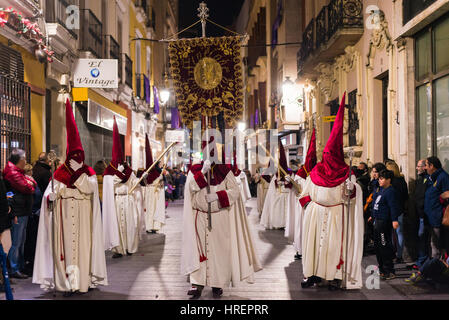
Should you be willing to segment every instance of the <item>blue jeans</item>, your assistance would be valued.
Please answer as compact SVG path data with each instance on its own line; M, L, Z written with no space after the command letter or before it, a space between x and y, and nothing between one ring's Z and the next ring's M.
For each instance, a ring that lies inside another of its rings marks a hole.
M395 230L397 237L397 248L396 257L402 259L403 249L404 239L402 230L403 226L403 213L398 219L399 224L399 228Z
M420 221L418 235L417 251L418 257L416 263L417 267L422 267L424 264L429 258L430 252L431 254L430 241L430 236L429 227L425 225L424 219L420 219Z
M25 262L24 257L24 248L26 237L26 229L28 221L28 216L24 217L18 217L18 224L12 223L11 234L12 244L8 254L8 258L10 263L11 271L11 275L17 272L23 270Z

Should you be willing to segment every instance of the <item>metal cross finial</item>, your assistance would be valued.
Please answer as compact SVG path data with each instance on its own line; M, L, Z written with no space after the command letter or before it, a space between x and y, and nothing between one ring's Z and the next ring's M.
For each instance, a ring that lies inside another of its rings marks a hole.
M201 20L202 26L202 37L206 37L206 21L208 17L209 19L209 9L207 8L207 4L203 1L202 3L201 1L199 8L196 10L199 12L198 16Z

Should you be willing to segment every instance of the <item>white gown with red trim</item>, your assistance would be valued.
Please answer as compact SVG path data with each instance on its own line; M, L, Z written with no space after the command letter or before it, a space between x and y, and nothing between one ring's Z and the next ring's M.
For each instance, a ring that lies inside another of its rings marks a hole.
M99 285L108 285L101 214L98 191L97 177L82 174L74 184L75 189L71 189L59 181L54 180L54 190L57 196L55 203L55 214L53 218L46 199L51 192L51 182L44 194L41 210L32 283L40 284L42 289L53 289L55 285L57 291L66 292L74 291L87 292L89 288L94 288ZM55 251L52 250L52 225L54 229Z
M189 171L186 182L183 217L183 240L181 266L181 274L190 275L191 284L221 288L238 285L241 281L254 282L254 273L262 269L257 257L253 239L244 208L243 203L240 199L240 190L234 174L230 171L222 182L215 186L211 186L211 193L219 194L219 201L213 202L211 206L212 216L212 231L208 231L208 220L207 216L208 206L206 199L207 185L204 175L200 171L195 175Z
M346 289L358 289L363 286L361 265L363 254L363 240L364 228L363 211L362 192L353 175L351 180L356 188L356 198L351 200L351 207L348 221L347 205L343 199L344 183L334 188L326 188L315 185L308 176L301 197L302 201L309 195L311 200L305 210L304 215L302 241L302 260L304 277L316 276L326 280L343 280L344 265L340 265L340 259L347 264L346 272L348 276ZM348 257L345 256L346 238L348 234ZM349 226L346 231L347 222Z
M239 176L240 177L236 177L238 180L242 197L243 202L246 203L247 200L251 199L251 193L249 187L248 180L246 174L242 171Z
M165 208L165 194L164 185L161 174L152 184L145 187L143 187L144 197L145 224L146 231L157 230L155 231L160 231L165 224L166 219Z
M286 221L290 207L290 189L281 184L276 185L277 177L273 177L270 183L266 197L262 213L260 224L267 229L280 229L286 227Z
M292 189L291 200L295 202L293 203L295 213L294 222L294 226L293 245L297 253L302 254L302 241L303 225L304 211L299 201L301 195L297 195ZM301 177L296 175L295 180L303 189L306 181Z
M262 214L265 202L266 196L270 185L271 184L261 177L258 179L256 179L257 187L257 209L260 215Z

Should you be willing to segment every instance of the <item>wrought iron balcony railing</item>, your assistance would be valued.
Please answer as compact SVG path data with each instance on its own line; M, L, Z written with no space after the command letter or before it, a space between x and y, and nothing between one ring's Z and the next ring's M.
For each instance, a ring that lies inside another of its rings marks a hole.
M79 6L79 0L46 0L45 17L47 23L57 23L64 27L67 31L71 33L71 34L75 39L79 38L75 30L67 25L67 21L68 17L67 10L71 5Z
M364 24L363 17L363 4L362 0L331 0L328 6L324 6L320 11L316 18L312 20L306 28L303 34L303 40L302 45L298 53L298 65L299 75L304 69L304 65L311 55L315 55L316 53L326 49L337 42L342 42L337 44L338 49L335 50L336 54L341 50L340 46L347 45L353 45L355 40L359 39L363 33ZM332 50L326 53L327 59L332 54ZM341 34L348 34L347 38L341 38ZM339 31L352 31L342 33Z
M125 84L128 85L131 89L133 86L133 63L129 56L126 54L124 54L125 72Z
M121 51L120 44L110 35L105 35L105 50L104 57L110 59L114 59L118 60L118 76L121 80L122 76L122 63L121 54L120 56Z
M81 51L89 51L93 53L97 58L102 58L103 54L103 26L99 19L95 15L90 9L82 9L80 13L81 31L82 38L81 43Z

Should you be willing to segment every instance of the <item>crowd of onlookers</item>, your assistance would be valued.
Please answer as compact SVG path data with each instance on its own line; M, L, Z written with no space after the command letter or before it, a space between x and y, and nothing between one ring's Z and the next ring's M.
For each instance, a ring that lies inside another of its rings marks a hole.
M392 160L388 160L384 163L376 163L370 169L365 162L352 169L363 192L364 215L365 221L364 254L376 254L381 275L385 281L395 278L395 265L408 262L407 267L416 271L407 282L415 283L427 278L439 283L449 283L449 272L447 251L449 247L449 229L443 222L444 213L449 203L449 175L442 167L440 160L434 157L419 161L416 168L417 176L413 190L409 190L407 183L398 165ZM16 149L11 152L9 160L0 176L0 241L8 252L8 267L11 278L25 279L32 276L41 202L43 194L51 181L51 163L46 153L41 153L34 166L27 164L25 151ZM186 180L186 173L180 168L159 168L163 176L166 202L183 199ZM94 166L98 179L101 201L102 183L102 176L106 166L105 161L99 161ZM246 170L252 197L257 197L257 185L254 177ZM296 163L290 163L293 170L298 167ZM2 279L0 275L0 291L2 288Z

